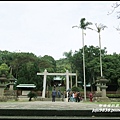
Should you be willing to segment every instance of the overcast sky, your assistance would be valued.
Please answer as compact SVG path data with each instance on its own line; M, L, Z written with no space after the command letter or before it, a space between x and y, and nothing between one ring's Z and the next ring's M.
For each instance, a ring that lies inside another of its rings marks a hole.
M77 2L71 1L66 2L64 1L59 2L59 1L54 2L50 1L51 2L45 1L46 2L37 1L35 2L31 1L25 2L27 1L21 1L23 2L18 1L14 2L10 1L0 1L0 50L6 50L12 52L27 52L32 53L38 56L50 55L56 60L61 59L59 58L64 58L63 53L72 50L73 52L77 51L82 48L82 34L81 29L76 28L72 28L72 26L80 24L80 18L86 18L86 22L91 22L94 24L90 27L96 29L94 23L101 24L108 26L101 33L101 46L102 48L106 47L107 53L112 55L115 51L118 55L120 52L120 33L115 29L119 24L119 20L117 18L116 10L112 15L106 15L112 10L112 6L115 1L95 1L97 2L89 1L91 2L85 1L81 1ZM94 31L88 29L85 31L86 35L84 39L85 43L84 44L88 46L92 45L96 47L99 45L98 33Z

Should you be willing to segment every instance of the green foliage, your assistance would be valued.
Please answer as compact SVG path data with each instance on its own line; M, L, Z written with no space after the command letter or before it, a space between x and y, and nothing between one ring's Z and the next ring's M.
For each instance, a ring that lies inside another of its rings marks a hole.
M92 23L90 22L85 22L86 19L85 18L81 18L80 23L80 28L86 30L87 26L92 25Z
M56 72L56 62L52 56L44 55L46 56L41 57L40 60L39 64L40 68L40 70L39 68L40 72L44 72L45 68L47 71L47 72L54 73ZM52 81L54 76L47 76L47 85L50 86L51 82ZM43 80L42 79L42 81L43 81Z
M32 98L37 98L37 94L35 92L31 91L26 95L29 97L29 101L31 101Z
M40 65L41 67L40 69L43 73L45 69L49 72L56 72L56 62L53 57L46 55L40 58Z
M76 91L74 92L80 91L79 87L73 86L72 89L72 91Z
M118 82L119 88L120 86L120 79L119 77Z
M110 79L110 83L113 84L118 84L118 81L117 81L120 77L120 55L115 53L112 55L108 55L104 56L103 60L104 66L103 65L104 69L104 76L108 79Z
M43 76L38 76L37 74L38 72L40 73L45 71L43 70L47 69L48 72L52 73L56 72L61 73L66 72L66 70L72 70L73 73L76 73L77 70L78 80L79 81L81 81L83 86L83 80L84 76L83 71L83 48L82 48L78 50L80 51L71 52L73 51L66 52L63 54L67 57L66 58L62 58L58 60L55 61L53 57L51 56L46 55L42 57L38 57L35 55L31 53L26 53L20 52L22 53L17 53L13 52L13 53L6 51L0 51L0 75L4 74L3 73L9 78L11 77L17 79L16 84L14 85L14 89L17 84L22 84L28 83L35 84L36 86L36 90L43 90ZM100 76L100 49L98 46L94 47L95 46L89 46L85 45L84 47L85 53L85 60L86 80L86 84L89 83L91 84L94 83L98 76ZM105 78L110 80L109 83L110 84L114 84L119 85L120 83L118 80L120 77L120 54L113 53L113 55L107 53L105 46L104 49L101 49L102 60L103 72L103 76L105 76ZM47 76L47 83L49 87L52 81L54 76ZM75 82L75 78L73 76L73 83ZM63 77L62 79L66 77L64 76L60 76ZM64 80L65 84L67 83Z
M7 64L3 63L0 65L0 75L5 74L7 77L9 73L9 68Z
M28 97L35 98L37 97L37 94L35 92L31 91L27 94Z
M70 70L70 65L68 59L64 58L65 59L56 60L56 72L61 73L63 73L67 71L65 70Z
M60 87L60 89L62 92L66 90L65 87Z

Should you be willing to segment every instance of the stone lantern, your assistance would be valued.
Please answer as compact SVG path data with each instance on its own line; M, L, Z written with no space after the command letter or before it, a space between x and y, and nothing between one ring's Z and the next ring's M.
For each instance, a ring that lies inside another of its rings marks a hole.
M110 80L104 79L106 78L102 78L98 81L101 83L100 89L101 87L102 93L102 97L106 97L106 88L109 86L106 86L106 83Z
M1 77L0 75L0 96L3 96L4 94L4 90L8 81L8 80L5 75L4 73Z
M100 86L100 80L96 79L98 80L96 80L97 92L98 92L102 91L100 89L101 84Z
M95 91L95 99L99 99L97 98L102 96L101 93L102 95L101 91L100 86L101 88L101 84L99 79L97 79L95 83L96 83L97 91Z
M9 81L8 85L9 83L9 90L13 90L14 83L16 79L13 77L12 77L8 79Z
M102 96L98 99L101 101L108 101L106 102L110 101L108 97L106 95L106 88L109 86L106 86L106 83L110 80L108 80L103 77L102 76L99 80L101 86L100 87L102 92Z
M99 77L96 81L97 91L95 93L95 100L100 101L104 101L102 102L106 101L110 101L108 97L106 95L106 88L109 86L106 86L106 83L110 80L105 79L103 75L102 77Z

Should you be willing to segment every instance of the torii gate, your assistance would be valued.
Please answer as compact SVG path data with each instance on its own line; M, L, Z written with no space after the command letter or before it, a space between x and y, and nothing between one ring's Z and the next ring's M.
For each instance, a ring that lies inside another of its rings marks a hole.
M69 73L67 69L66 72L67 73L48 73L46 69L45 70L43 73L37 73L37 75L44 75L43 88L42 94L42 98L46 98L45 97L46 83L47 74L48 75L63 75L61 76L66 75L66 90L70 89L69 88L69 76L76 76L76 88L77 86L77 77L76 73ZM68 98L68 93L67 96Z

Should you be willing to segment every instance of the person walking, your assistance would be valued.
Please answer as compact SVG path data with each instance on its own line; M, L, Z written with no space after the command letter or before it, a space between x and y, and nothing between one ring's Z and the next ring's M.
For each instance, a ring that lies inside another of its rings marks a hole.
M75 92L74 95L75 102L77 102L77 92Z
M64 93L61 93L61 96L63 102L64 100Z
M77 93L76 102L80 102L80 92L78 91Z
M89 94L90 102L94 101L93 100L93 95L91 91Z
M72 102L75 102L75 92L73 92L72 95Z
M55 102L55 100L57 93L55 89L55 87L52 92L52 102Z
M58 98L61 98L61 93L59 89L58 92Z
M71 95L69 90L68 95L68 102L70 102L70 99Z

